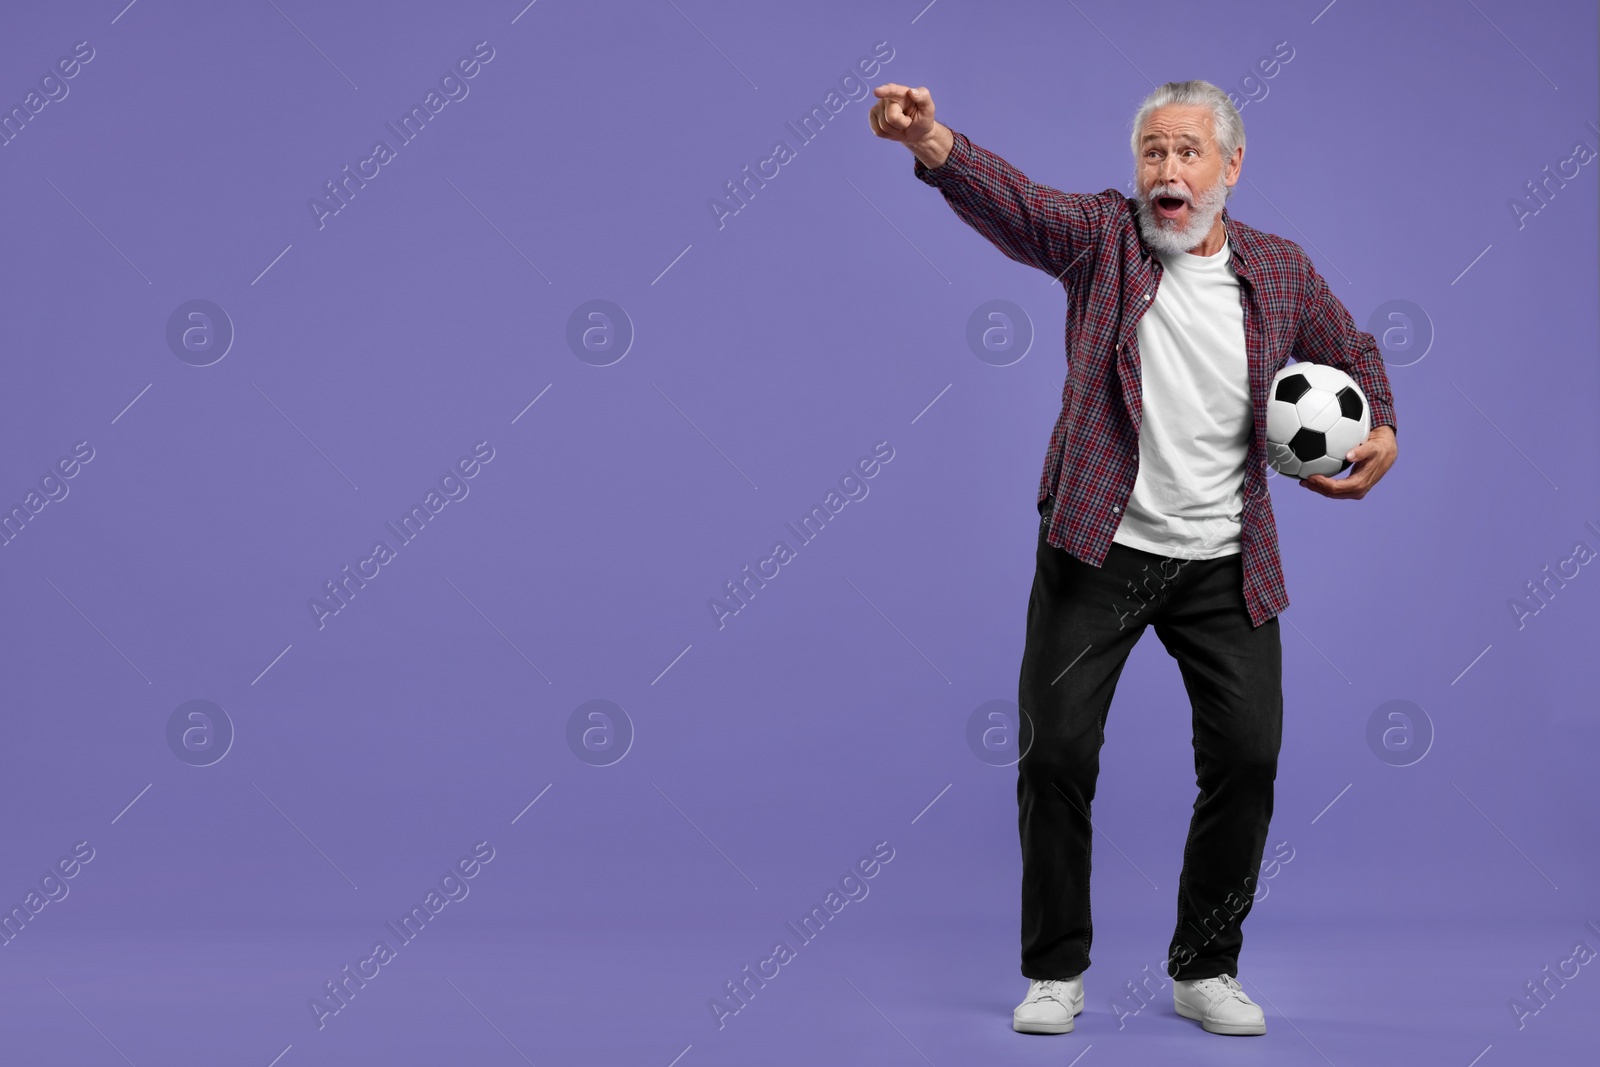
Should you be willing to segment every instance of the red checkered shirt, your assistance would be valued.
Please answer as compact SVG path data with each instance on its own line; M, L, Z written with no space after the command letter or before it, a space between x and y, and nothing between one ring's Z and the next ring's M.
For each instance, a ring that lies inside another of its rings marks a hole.
M1091 194L1066 193L1031 181L1011 164L957 132L947 161L934 170L915 160L914 176L939 190L956 214L1014 260L1040 269L1063 282L1068 298L1065 338L1068 363L1060 413L1050 439L1036 502L1055 497L1046 540L1094 566L1102 565L1133 489L1137 472L1142 399L1137 324L1154 300L1164 267L1139 234L1136 202L1114 188ZM1373 426L1396 425L1391 390L1374 336L1360 330L1297 243L1240 223L1222 211L1232 267L1239 279L1254 420L1244 476L1240 542L1244 597L1253 626L1259 626L1288 606L1266 472L1266 407L1271 379L1290 359L1334 365L1352 376L1369 400Z

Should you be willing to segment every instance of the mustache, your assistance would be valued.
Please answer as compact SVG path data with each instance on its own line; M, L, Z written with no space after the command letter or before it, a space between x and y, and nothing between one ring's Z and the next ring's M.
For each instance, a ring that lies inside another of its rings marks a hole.
M1155 184L1136 198L1141 213L1153 216L1157 209L1157 201L1163 197L1172 197L1182 200L1191 212L1197 214L1221 209L1227 199L1225 186L1219 176L1217 185L1210 189L1200 190L1189 190L1170 184Z
M1156 185L1146 192L1146 202L1153 204L1156 200L1167 197L1180 199L1190 206L1195 206L1196 201L1194 197L1185 191L1172 186Z

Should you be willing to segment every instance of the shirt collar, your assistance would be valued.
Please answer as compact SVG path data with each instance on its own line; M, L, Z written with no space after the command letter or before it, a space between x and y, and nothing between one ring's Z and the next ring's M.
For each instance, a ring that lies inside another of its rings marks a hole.
M1247 240L1241 232L1240 225L1229 213L1225 206L1221 214L1230 251L1230 263L1236 274L1247 278L1249 274L1249 261Z

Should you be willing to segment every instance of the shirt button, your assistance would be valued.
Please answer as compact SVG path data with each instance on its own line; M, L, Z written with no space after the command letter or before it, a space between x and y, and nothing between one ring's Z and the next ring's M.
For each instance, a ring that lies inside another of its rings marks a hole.
M1145 293L1147 294L1144 294L1144 300L1148 301L1151 299L1151 295L1149 293Z
M1120 512L1120 506L1114 506L1110 509L1114 512Z

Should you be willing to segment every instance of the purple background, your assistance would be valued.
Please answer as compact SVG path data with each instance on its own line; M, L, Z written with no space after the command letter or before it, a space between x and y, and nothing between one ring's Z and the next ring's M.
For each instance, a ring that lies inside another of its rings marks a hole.
M12 908L78 840L96 855L0 952L0 1062L23 1064L1067 1063L1592 1063L1600 979L1588 965L1520 1028L1508 1001L1583 942L1600 950L1596 568L1584 565L1521 629L1507 602L1583 542L1599 551L1595 159L1519 227L1509 202L1582 143L1598 146L1595 5L1279 3L745 4L722 2L359 4L112 2L8 6L0 36L0 102L9 110L81 39L95 55L0 153L3 208L0 504L11 509L82 439L95 456L1 553L5 713L0 904ZM1360 325L1388 300L1411 301L1426 357L1390 338L1401 458L1367 500L1338 503L1272 479L1291 605L1283 617L1286 725L1272 842L1294 850L1249 919L1240 975L1270 1019L1263 1040L1216 1039L1172 1013L1169 988L1120 1026L1112 998L1165 954L1193 785L1188 706L1176 666L1149 634L1132 655L1112 708L1096 810L1095 952L1077 1033L1050 1042L1008 1030L1018 999L1015 773L968 750L968 718L987 700L1014 701L1037 521L1035 489L1063 378L1063 291L967 229L853 101L808 145L786 130L882 40L894 56L872 79L930 86L942 120L1047 184L1080 192L1130 185L1129 119L1153 81L1202 77L1244 96L1249 146L1232 214L1302 243ZM496 849L471 886L319 1031L307 1004L479 839ZM470 487L320 630L306 605L481 440L495 450ZM707 603L882 440L895 458L720 631ZM895 858L721 1030L707 1005L880 840ZM320 230L306 203L484 39L495 58ZM225 759L191 767L167 745L167 719L192 698L220 704L237 732ZM220 362L190 366L166 342L168 316L193 298L220 304L237 334ZM1036 334L1026 357L998 368L967 347L967 317L995 298L1020 305ZM621 306L637 336L622 360L596 367L567 345L568 317L595 298ZM573 710L593 698L620 704L635 736L620 762L591 766L567 742ZM1420 706L1434 735L1424 759L1394 767L1367 743L1368 718L1392 699ZM783 137L797 155L720 230L707 202ZM1269 81L1242 81L1283 40L1295 54Z

